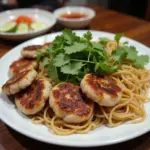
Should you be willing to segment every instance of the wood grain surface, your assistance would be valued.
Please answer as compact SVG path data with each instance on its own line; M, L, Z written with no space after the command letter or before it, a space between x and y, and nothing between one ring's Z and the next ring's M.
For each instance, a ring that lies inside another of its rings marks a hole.
M89 27L86 29L95 30L116 33L120 32L125 34L125 36L129 37L142 43L150 47L150 23L146 21L130 16L123 14L110 10L106 10L101 7L97 7L91 6L96 12L96 16L93 20ZM47 150L49 149L54 150L52 149L61 150L68 150L70 149L73 150L78 148L61 147L61 146L52 145L43 143L29 138L25 136L18 133L10 128L1 121L0 122L0 150ZM150 133L148 133L144 135L132 140L123 143L110 146L102 147L92 148L92 150L99 150L97 149L106 150L120 150L123 148L126 150L150 150ZM14 47L22 42L22 41L18 42L8 41L0 39L0 57L2 56ZM57 25L49 32L53 32L58 31L62 29L63 28L58 25Z

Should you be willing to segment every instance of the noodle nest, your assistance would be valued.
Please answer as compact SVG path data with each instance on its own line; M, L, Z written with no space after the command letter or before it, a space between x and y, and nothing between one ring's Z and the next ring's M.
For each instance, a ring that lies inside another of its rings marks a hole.
M101 125L105 125L111 127L115 127L127 121L131 121L133 123L138 123L144 121L146 117L146 114L144 106L144 102L150 100L148 96L148 89L150 86L150 71L145 68L135 68L134 66L128 65L121 65L119 69L115 72L109 75L112 78L118 82L123 91L123 94L120 102L116 105L112 107L105 107L95 104L95 108L93 114L89 120L79 124L73 124L67 123L62 119L57 117L53 112L49 105L49 104L39 113L31 117L34 124L43 124L47 126L53 133L60 135L67 135L75 133L82 134L84 134L101 126ZM112 52L116 47L117 46L115 42L110 41L106 46L106 51ZM47 77L46 73L41 66L40 68L41 68L39 72L39 76L43 76Z

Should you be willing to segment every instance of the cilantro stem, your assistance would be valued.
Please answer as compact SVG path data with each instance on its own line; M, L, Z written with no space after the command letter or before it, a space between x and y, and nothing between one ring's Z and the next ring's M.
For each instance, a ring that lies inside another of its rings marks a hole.
M71 61L82 62L94 64L94 62L90 61L81 60L75 59L70 59Z
M91 49L88 55L88 62L89 62L91 54Z

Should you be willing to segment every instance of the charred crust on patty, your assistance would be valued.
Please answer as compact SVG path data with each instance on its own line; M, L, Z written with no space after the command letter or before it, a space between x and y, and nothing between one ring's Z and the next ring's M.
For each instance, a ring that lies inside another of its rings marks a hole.
M17 99L19 99L21 105L25 107L27 109L31 109L36 105L40 105L38 104L42 101L40 100L43 99L43 95L42 93L45 87L44 88L43 81L39 79L36 79L32 84L31 86L17 94Z
M48 100L50 91L51 85L47 79L41 77L37 77L31 85L27 88L16 95L15 100L16 105L21 112L27 115L33 115L37 113L43 109L45 105L47 100Z
M58 104L59 107L64 111L76 114L77 115L82 116L89 115L90 109L83 100L83 97L82 96L80 87L72 84L70 83L62 83L57 86L57 89L54 89L52 92L55 99L56 100L55 103Z
M118 86L116 81L109 77L105 76L100 76L102 77L93 74L89 74L86 79L86 81L96 93L102 96L103 96L103 92L104 92L112 96L113 97L117 97L117 93L120 92L121 92L121 88Z
M13 75L16 75L21 72L28 69L33 69L31 68L36 69L38 66L38 64L36 60L27 59L21 58L21 59L14 61L10 66L10 70Z
M8 95L12 95L17 93L31 85L35 78L36 78L37 74L37 72L33 69L27 69L29 70L25 70L21 72L7 81L6 82L2 87L3 92L7 94Z
M33 51L38 50L43 48L43 46L41 45L31 45L26 47L25 48L24 46L23 51Z
M2 87L2 89L9 87L10 85L15 83L19 81L27 75L31 70L26 70L20 73L16 76L13 77L6 82Z

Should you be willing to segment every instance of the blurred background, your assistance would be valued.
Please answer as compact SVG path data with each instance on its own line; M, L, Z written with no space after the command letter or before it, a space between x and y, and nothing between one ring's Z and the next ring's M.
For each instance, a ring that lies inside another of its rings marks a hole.
M74 5L72 6L79 5L99 5L107 9L111 9L127 14L138 17L139 18L147 20L150 20L150 0L0 0L0 11L4 11L4 10L16 8L31 7L35 7L45 9L51 11L52 11L57 8L64 6L68 6Z

